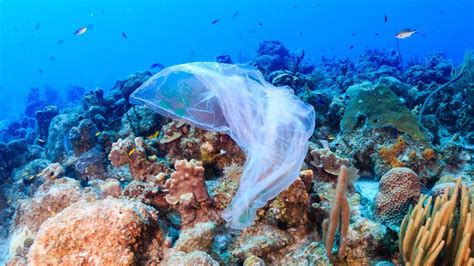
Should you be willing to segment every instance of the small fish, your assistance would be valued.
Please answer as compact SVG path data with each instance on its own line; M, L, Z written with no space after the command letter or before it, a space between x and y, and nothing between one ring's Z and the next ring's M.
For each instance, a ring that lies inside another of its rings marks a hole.
M299 33L300 36L304 34L303 33L301 30Z
M152 69L157 68L164 69L165 67L163 64L159 63L155 63L151 65L150 68Z
M96 132L95 136L100 136L102 132L98 131L100 132Z
M237 11L233 14L232 19L233 20L238 17L240 13L238 12L240 11Z
M39 73L42 74L45 72L40 68L39 69Z
M297 8L297 5L292 5L293 8Z
M87 32L88 29L92 28L92 24L91 24L87 26L83 26L77 29L73 34L77 36L79 36Z
M258 24L259 26L263 26L263 25L260 21Z
M160 133L161 132L157 131L151 135L150 134L147 138L150 140L154 139L158 137Z
M352 45L348 48L351 49L355 48L354 47L354 45Z
M128 154L128 156L131 156L134 152L135 154L136 149L134 147Z
M328 136L328 140L334 140L335 139L334 135L330 134Z
M123 38L126 39L127 39L127 36L125 32L123 32L121 33Z
M62 40L58 40L57 43L59 45L64 43L64 41Z
M20 29L18 27L13 27L15 28L12 30L17 31Z
M388 17L385 13L384 15L384 22L387 23L388 21Z
M40 138L39 139L38 137L37 142L41 143L45 143L45 140L44 140Z
M375 36L379 36L379 33L375 33Z
M318 195L320 200L323 201L329 201L329 199L323 195L319 194Z
M55 60L55 56L50 56L49 59L50 61L54 61Z
M242 36L238 36L236 37L240 40L243 40L245 38Z
M215 24L219 22L219 21L220 20L216 19L212 21L211 24Z
M40 23L37 23L35 27L35 30L39 30L41 25Z
M352 36L356 36L356 34L354 33L352 33Z
M409 29L403 29L399 31L395 36L395 38L400 39L404 39L410 37L417 32L417 30Z

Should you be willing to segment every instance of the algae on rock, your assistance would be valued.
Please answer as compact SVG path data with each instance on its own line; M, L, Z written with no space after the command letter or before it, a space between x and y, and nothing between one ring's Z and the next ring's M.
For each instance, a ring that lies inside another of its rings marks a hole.
M428 142L419 127L417 120L410 111L403 103L397 95L386 86L382 85L376 85L375 87L369 88L363 88L356 92L348 104L341 122L342 131L349 132L355 129L360 122L361 117L365 117L365 122L369 127L376 128L391 126L395 128L399 131L409 135L418 142L425 146L429 146Z

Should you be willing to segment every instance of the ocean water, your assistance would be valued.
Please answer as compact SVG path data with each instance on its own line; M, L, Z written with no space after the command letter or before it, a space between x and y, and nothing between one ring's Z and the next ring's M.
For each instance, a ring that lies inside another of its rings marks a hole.
M430 237L420 255L424 265L474 265L474 115L474 0L356 0L114 0L0 0L0 265L116 265L118 260L124 265L331 265L415 265L415 237L421 238L422 228L430 228ZM419 210L428 212L423 220L410 220ZM432 226L437 211L447 218ZM449 243L448 228L457 235ZM428 196L440 202L430 205ZM105 246L108 252L95 252Z
M474 2L467 0L455 0L448 4L443 0L397 1L317 1L305 0L283 1L193 1L189 0L133 1L53 1L1 0L0 5L0 87L2 111L0 116L20 113L29 88L49 86L61 91L72 85L91 89L97 87L108 89L119 79L134 71L147 69L155 62L167 65L196 61L213 61L218 54L229 54L236 62L245 62L253 57L258 43L263 40L273 39L280 40L293 50L305 49L308 62L317 62L323 57L354 58L366 49L396 49L395 33L404 28L420 29L420 33L412 38L400 41L400 50L405 58L422 58L433 52L442 52L450 59L459 64L466 49L472 48L474 40L473 25ZM92 28L80 37L72 34L77 28L93 24ZM127 39L123 38L122 31L127 35ZM214 20L220 20L215 24L210 24ZM388 21L383 21L386 14ZM64 43L58 44L61 39Z

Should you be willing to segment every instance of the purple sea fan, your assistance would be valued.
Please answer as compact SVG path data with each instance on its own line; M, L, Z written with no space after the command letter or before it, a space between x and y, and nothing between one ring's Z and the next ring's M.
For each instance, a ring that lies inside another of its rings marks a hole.
M247 157L239 188L230 205L222 215L232 229L242 229L252 224L258 208L263 207L266 203L292 184L297 177L308 149L308 140L314 131L315 121L315 113L313 107L299 100L288 87L276 87L266 81L261 73L255 69L237 65L213 63L191 63L169 67L156 74L136 90L130 97L131 104L145 104L158 113L171 118L181 120L200 128L229 134L243 150Z

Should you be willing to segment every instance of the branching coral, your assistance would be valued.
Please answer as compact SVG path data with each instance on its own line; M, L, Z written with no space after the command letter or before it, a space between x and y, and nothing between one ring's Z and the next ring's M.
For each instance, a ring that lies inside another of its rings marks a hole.
M175 166L176 171L171 174L171 178L166 181L166 186L169 190L169 194L165 198L168 203L177 207L182 219L182 225L191 226L191 223L205 222L209 220L219 220L215 212L211 207L210 200L204 180L204 167L202 167L202 162L193 159L188 162L187 160L182 160L176 161Z
M409 214L407 214L401 224L399 248L401 256L408 266L415 265L472 265L474 258L472 253L473 247L471 240L474 229L474 203L472 197L465 186L461 184L460 178L452 190L446 190L442 197L436 198L433 206L431 197L428 198L425 205L426 196L421 196L418 203ZM460 204L458 208L458 191L461 190Z
M341 237L340 238L340 243L338 251L338 255L339 259L343 258L345 254L345 250L347 241L347 234L349 226L349 219L350 211L348 201L345 192L347 185L348 174L348 170L346 166L342 165L340 169L340 173L338 178L334 200L329 219L325 219L323 223L323 241L326 247L326 251L329 258L333 261L332 255L332 251L336 234L336 230L339 229Z

